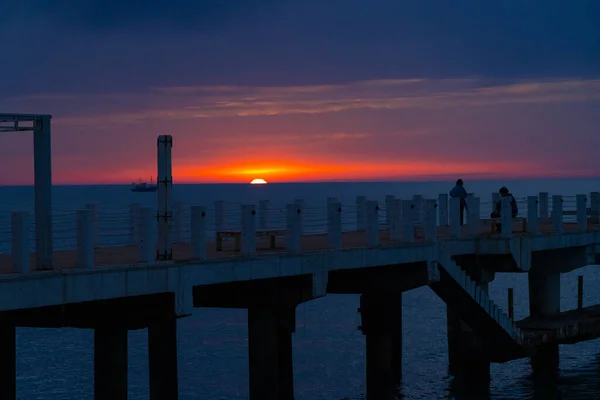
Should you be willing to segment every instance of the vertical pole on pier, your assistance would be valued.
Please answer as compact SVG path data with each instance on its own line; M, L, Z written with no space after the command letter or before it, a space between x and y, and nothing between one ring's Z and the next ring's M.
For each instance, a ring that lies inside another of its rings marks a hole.
M502 196L501 199L501 235L506 237L512 235L512 208L510 202L511 198L508 196Z
M538 205L539 201L537 196L527 196L527 232L534 234L539 233L539 226Z
M328 235L329 245L331 249L340 249L342 246L342 204L338 201L328 201Z
M52 219L52 172L51 151L51 115L43 115L45 116L36 117L33 123L34 171L35 224L36 270L52 269L53 238Z
M154 259L155 243L154 236L153 223L155 220L154 210L150 207L142 207L140 229L140 240L138 244L138 258L140 263L151 263Z
M402 232L402 199L394 199L390 205L392 208L392 218L390 230L390 239L395 242L401 241L403 233Z
M221 200L219 201L215 201L214 205L215 211L215 232L221 232L226 230L227 223L226 202Z
M460 216L460 198L456 197L451 197L449 200L449 214L450 232L450 236L454 238L460 237L461 233Z
M99 227L100 213L99 204L89 203L85 205L85 208L91 210L93 225L93 239L92 237L94 248L100 248L99 237Z
M304 231L304 216L306 209L306 201L303 199L295 199L294 201L294 205L301 211L299 215L299 226L300 236L304 235L303 229Z
M367 201L367 246L379 246L379 206L377 201Z
M577 223L579 231L587 231L587 220L588 216L587 207L587 195L583 194L576 194L576 207Z
M132 203L130 206L130 222L131 242L136 245L139 243L140 239L141 209L142 207L140 203Z
M76 215L77 221L77 267L90 268L94 268L94 240L93 242L94 226L93 213L91 209L85 209L81 210L78 210Z
M301 250L301 216L302 210L295 204L288 204L286 207L286 238L285 242L287 250L294 253L299 253Z
M172 258L172 198L172 163L171 159L172 145L172 135L159 135L157 140L158 152L157 158L158 164L158 176L157 180L158 190L158 208L156 218L158 226L157 260L171 260Z
M539 195L539 218L543 221L548 220L549 216L549 193L547 192L540 192Z
M185 207L184 203L180 201L176 201L173 205L173 243L180 243L184 241L184 227Z
M13 212L11 216L12 230L12 272L26 274L30 272L30 238L29 213L25 211L18 212Z
M481 223L481 201L479 197L468 197L467 200L468 209L467 213L467 217L468 231L470 235L479 235L480 231Z
M508 313L508 317L514 320L514 293L513 288L508 288L508 307L507 309Z
M563 233L563 202L562 195L552 195L552 221L553 227L556 233Z
M246 204L241 206L242 219L241 242L241 251L243 255L250 255L256 253L256 212L254 204Z
M386 226L389 230L391 228L392 220L392 214L393 210L392 207L392 203L396 196L392 195L386 195L385 198L385 210L386 222Z
M433 199L426 199L424 205L424 223L425 241L433 241L437 240L437 200Z
M261 230L267 230L268 224L268 216L269 212L270 204L269 200L260 200L258 206L258 214L259 218L258 223L258 229Z
M207 227L206 220L206 208L203 206L191 206L191 236L192 258L202 260L206 258Z
M448 211L448 194L439 194L438 198L439 222L439 226L448 226L449 224Z
M412 200L401 200L402 218L402 241L408 243L413 243L415 240L415 206Z
M578 309L582 309L583 307L583 275L578 275Z
M592 192L591 191L590 196L591 201L590 208L591 223L598 224L600 221L600 192Z
M357 231L366 231L366 205L367 200L366 196L357 196L356 201L356 209L357 227Z

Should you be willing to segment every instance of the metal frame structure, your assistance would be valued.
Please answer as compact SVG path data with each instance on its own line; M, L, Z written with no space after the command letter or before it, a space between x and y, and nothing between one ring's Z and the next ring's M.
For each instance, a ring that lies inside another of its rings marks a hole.
M6 114L0 113L0 132L15 132L32 131L34 136L34 181L35 213L35 234L36 270L52 269L53 240L52 223L52 194L51 129L51 114Z

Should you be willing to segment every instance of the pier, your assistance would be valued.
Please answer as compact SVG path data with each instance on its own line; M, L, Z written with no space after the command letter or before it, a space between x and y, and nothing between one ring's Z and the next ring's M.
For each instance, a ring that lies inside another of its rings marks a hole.
M127 399L127 330L148 328L150 399L173 400L178 398L176 320L190 315L198 306L248 309L250 400L289 400L294 398L292 343L298 304L331 294L359 294L360 332L366 337L366 391L369 399L385 399L400 384L402 376L402 292L428 285L447 305L449 372L458 379L490 384L490 363L501 363L520 358L530 358L534 373L547 374L558 368L558 344L571 344L600 337L600 314L597 304L560 313L560 274L600 262L600 193L560 194L541 193L519 200L519 215L513 219L508 198L497 199L496 194L469 194L465 225L460 224L459 200L443 194L429 200L418 194L408 198L397 198L393 192L381 200L358 196L353 204L342 204L333 193L320 204L309 204L302 199L289 199L289 204L274 204L266 198L257 204L203 203L201 198L175 203L172 195L171 152L173 138L162 134L157 141L158 196L157 209L134 204L120 210L107 210L100 204L82 204L79 210L52 210L50 173L41 171L49 161L50 117L0 114L0 130L32 130L36 138L36 196L34 217L27 211L17 211L6 217L11 226L0 225L0 320L2 373L0 377L0 391L7 400L16 398L15 327L73 327L94 330L95 399ZM489 298L488 288L497 273L527 273L529 280L530 316L520 322ZM497 201L501 201L501 217L493 220L488 217ZM35 219L35 241L30 233Z

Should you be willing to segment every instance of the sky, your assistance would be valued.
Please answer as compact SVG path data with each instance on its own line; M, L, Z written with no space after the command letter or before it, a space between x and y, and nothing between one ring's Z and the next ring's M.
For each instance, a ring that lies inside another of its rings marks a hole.
M353 180L357 181L467 178L600 176L600 23L600 3L596 0L559 1L403 0L127 0L3 0L0 28L0 113L52 113L53 181L58 184L123 183L156 175L156 137L161 134L173 135L173 182L246 182L259 177L271 182ZM0 168L11 173L0 175L0 185L33 183L33 149L31 132L0 133Z

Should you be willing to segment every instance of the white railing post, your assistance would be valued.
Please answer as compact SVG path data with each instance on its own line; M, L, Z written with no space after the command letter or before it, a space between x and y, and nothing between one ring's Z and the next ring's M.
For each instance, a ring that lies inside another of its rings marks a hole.
M527 205L528 209L527 216L527 231L530 233L535 234L539 233L539 224L538 205L539 201L537 196L527 196Z
M259 218L258 223L258 229L261 230L267 230L268 222L268 216L270 207L270 203L269 200L260 200L258 206L258 214Z
M215 211L215 232L223 232L226 228L227 222L226 205L225 201L219 200L221 201L215 201L214 205Z
M417 226L422 227L424 222L424 197L421 195L413 195L415 226Z
M305 199L294 199L294 204L299 210L300 208L300 213L298 217L299 219L299 226L298 228L300 232L301 237L304 233L304 220L305 220L304 216L306 209L306 203Z
M403 233L402 222L402 199L395 199L391 202L392 212L392 218L390 232L390 239L393 241L401 241Z
M481 199L478 197L468 197L467 200L468 211L467 212L467 217L468 231L469 235L480 235L481 219Z
M184 241L183 237L184 233L184 219L185 207L184 203L180 201L176 201L173 205L173 243L180 243Z
M12 272L26 274L30 272L30 222L29 213L26 211L20 211L11 213L12 237Z
M330 248L335 249L340 249L342 246L342 206L340 202L336 200L335 201L329 200L327 205L328 209L328 239Z
M502 196L501 199L501 236L510 236L512 233L512 207L510 203L511 199L510 196Z
M129 208L130 212L130 221L131 243L137 245L140 239L140 231L141 215L141 211L142 207L140 203L132 203Z
M544 221L548 220L549 216L549 196L548 192L540 192L539 195L539 220Z
M92 214L93 226L93 239L92 237L94 248L98 248L99 246L99 204L89 203L85 205L85 209L87 209L91 210Z
M92 209L85 209L83 210L78 210L76 214L77 222L77 267L90 268L94 268L94 252L93 233L94 223Z
M590 195L590 212L591 222L594 223L599 223L600 221L600 192L591 192Z
M450 232L450 236L454 238L460 237L461 233L460 216L460 198L456 197L449 197L449 214Z
M154 209L151 207L142 207L142 215L140 227L140 240L138 244L138 248L139 262L144 263L150 263L154 261L155 247L156 246L153 226L154 228L154 222L156 218Z
M366 231L366 220L367 200L366 196L357 196L356 201L356 209L357 227L357 231Z
M578 230L585 231L587 230L587 219L588 215L587 210L587 195L583 194L576 194L576 210Z
M386 195L385 198L385 210L386 222L386 226L389 230L391 228L392 220L392 215L393 209L392 204L395 197L394 195Z
M206 208L203 206L191 206L191 242L192 258L202 260L206 259L207 237Z
M553 227L556 233L563 233L563 202L562 195L552 195L552 221Z
M402 218L402 241L408 243L413 243L415 240L415 206L412 200L401 200Z
M379 246L379 208L378 201L367 201L367 246Z
M438 199L439 222L439 226L448 226L449 224L448 213L448 198L449 198L448 194L439 194Z
M424 232L426 241L433 241L437 240L437 200L433 199L425 199L424 222Z
M159 135L157 139L157 168L158 172L157 183L157 202L156 219L158 231L156 247L156 255L158 260L172 260L173 250L173 220L172 181L172 135Z
M287 204L286 209L286 238L285 242L287 250L294 253L299 253L301 249L301 230L300 230L302 218L302 210L295 204Z
M256 212L254 204L246 204L241 206L242 219L241 240L241 253L244 255L248 255L256 253Z

